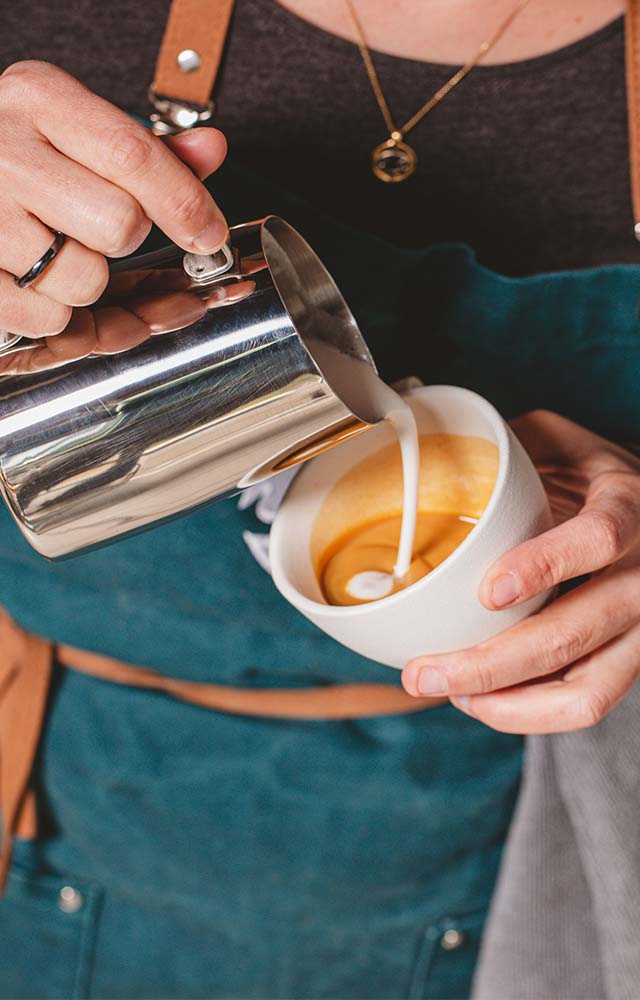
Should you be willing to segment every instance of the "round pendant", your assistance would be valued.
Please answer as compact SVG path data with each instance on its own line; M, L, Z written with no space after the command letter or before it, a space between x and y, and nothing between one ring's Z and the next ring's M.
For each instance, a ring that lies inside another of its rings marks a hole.
M395 183L403 181L414 173L417 165L417 155L411 147L400 139L392 137L375 147L372 153L372 171L380 181Z

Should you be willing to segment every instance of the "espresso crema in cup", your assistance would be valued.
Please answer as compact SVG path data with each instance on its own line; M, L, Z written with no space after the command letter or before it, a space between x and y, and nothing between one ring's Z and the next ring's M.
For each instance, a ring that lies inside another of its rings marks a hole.
M397 556L403 508L403 476L398 446L391 445L371 455L348 471L335 485L326 498L315 520L311 539L312 559L323 595L328 604L343 606L366 603L379 598L364 595L353 584L364 576L375 580L376 572L387 577L392 573ZM494 444L480 437L440 434L424 434L419 439L420 465L418 512L411 564L408 573L400 580L395 579L391 593L395 593L418 581L447 559L472 531L488 502L495 484L498 468L498 450Z

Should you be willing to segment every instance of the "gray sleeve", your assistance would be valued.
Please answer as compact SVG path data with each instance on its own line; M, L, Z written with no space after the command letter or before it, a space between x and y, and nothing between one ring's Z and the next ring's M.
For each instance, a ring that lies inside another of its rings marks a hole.
M529 738L521 794L507 844L475 978L473 1000L636 1000L640 994L640 749L640 686L636 686L623 702L598 725L582 732Z

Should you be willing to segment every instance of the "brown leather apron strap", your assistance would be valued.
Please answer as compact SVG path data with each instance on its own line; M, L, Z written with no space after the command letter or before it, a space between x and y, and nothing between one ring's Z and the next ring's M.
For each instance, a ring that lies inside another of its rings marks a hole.
M630 177L635 236L640 240L640 0L627 0L625 27L625 51L629 149L630 153Z
M64 666L110 682L157 691L198 706L220 712L248 716L315 721L333 721L418 712L448 699L417 699L407 694L399 685L366 683L340 684L299 688L245 688L209 683L202 683L168 678L149 668L131 665L105 656L59 644L56 648L56 659Z
M209 103L224 50L234 0L173 0L157 60L151 92L170 101L205 108ZM626 80L630 161L630 176L635 235L640 241L640 0L627 0L625 32L626 40ZM196 54L190 59L186 58L187 53Z
M156 95L184 104L205 107L209 102L223 53L229 23L233 7L233 0L173 0L157 60L152 88Z
M3 889L10 863L13 838L18 836L30 839L36 836L36 816L35 799L30 782L44 719L54 659L63 666L106 681L157 692L210 710L246 716L315 721L343 720L418 712L441 703L447 699L415 699L406 694L398 684L342 684L294 689L243 688L178 680L166 677L149 668L128 664L112 658L66 645L57 645L26 633L0 607L0 816L2 820L2 840L0 844L0 894Z
M0 608L0 811L2 822L2 840L0 846L0 893L4 886L11 859L13 836L32 838L36 832L36 818L35 799L29 784L45 714L52 669L52 645L46 641L31 635L18 628L4 611Z

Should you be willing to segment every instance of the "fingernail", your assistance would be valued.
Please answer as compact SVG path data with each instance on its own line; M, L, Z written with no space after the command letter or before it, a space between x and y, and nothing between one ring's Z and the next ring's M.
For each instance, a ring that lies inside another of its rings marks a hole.
M226 241L228 230L225 222L221 219L214 219L193 241L193 245L196 250L201 253L212 253L219 249Z
M451 698L451 703L462 711L471 715L473 714L471 711L471 700L470 696L456 696L455 698Z
M511 604L521 596L521 590L519 581L517 577L514 573L510 572L499 576L494 580L491 593L494 606L498 608L504 607Z
M425 667L420 672L417 679L417 688L419 693L423 695L433 695L446 693L447 687L447 681L445 676L439 669L431 667Z
M195 142L199 142L204 128L188 128L183 132L177 134L171 137L173 142L178 142L181 144L191 144Z

